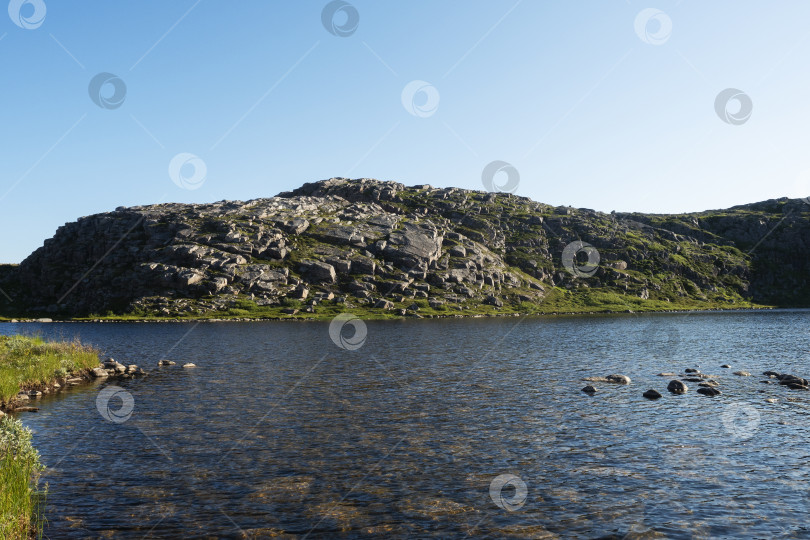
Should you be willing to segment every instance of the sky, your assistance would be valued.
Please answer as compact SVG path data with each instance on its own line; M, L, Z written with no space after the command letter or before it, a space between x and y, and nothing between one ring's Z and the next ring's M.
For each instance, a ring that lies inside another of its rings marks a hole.
M621 211L668 213L713 209L784 196L810 196L810 154L805 147L810 116L810 50L810 3L676 0L648 4L637 1L437 0L327 2L323 0L140 0L136 2L45 0L10 0L6 17L0 9L0 242L0 262L19 263L66 222L121 206L268 197L308 182L338 176L512 192L549 204Z

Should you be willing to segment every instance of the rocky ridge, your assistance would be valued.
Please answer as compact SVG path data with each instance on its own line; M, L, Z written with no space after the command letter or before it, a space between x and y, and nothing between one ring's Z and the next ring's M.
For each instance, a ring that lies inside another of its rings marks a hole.
M607 214L587 209L554 207L513 195L423 185L410 187L392 181L333 179L307 184L271 198L203 204L165 204L126 208L82 218L64 226L18 266L5 266L0 273L0 285L12 300L0 299L3 315L73 317L94 314L131 314L145 316L295 316L360 309L398 315L467 314L608 309L614 311L695 307L729 307L759 304L800 305L810 301L809 205L800 200L780 199L718 211L679 215Z

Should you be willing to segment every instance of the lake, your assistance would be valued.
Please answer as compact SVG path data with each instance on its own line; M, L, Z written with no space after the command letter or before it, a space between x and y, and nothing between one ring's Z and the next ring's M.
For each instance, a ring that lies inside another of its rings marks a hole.
M329 322L0 324L0 333L36 333L55 338L81 338L124 364L139 364L151 373L145 378L101 383L42 399L40 413L21 413L46 466L48 536L52 538L369 538L464 538L595 538L611 535L630 538L810 537L807 490L810 468L809 393L762 382L765 369L809 376L810 310L484 319L369 321L352 337L351 323L331 336ZM687 367L716 376L722 395L712 398L697 394L694 382L685 395L671 395L660 372L682 372ZM619 373L632 377L632 385L599 384L593 397L581 392L583 377ZM652 387L664 397L651 402L640 395ZM176 360L177 366L157 368L160 359ZM732 375L738 369L752 373L750 377Z

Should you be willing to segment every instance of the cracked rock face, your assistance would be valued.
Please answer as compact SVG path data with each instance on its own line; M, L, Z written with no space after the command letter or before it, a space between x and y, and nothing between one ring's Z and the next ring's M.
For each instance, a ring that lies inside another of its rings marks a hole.
M671 216L602 213L591 210L548 206L523 197L450 188L410 187L394 182L335 178L311 183L271 198L203 204L165 204L127 208L83 218L65 225L17 267L3 267L0 284L12 294L17 310L71 316L93 313L202 314L226 309L240 299L262 306L285 306L288 300L309 301L309 310L324 302L416 313L420 302L436 309L495 309L543 303L551 290L556 296L574 294L594 303L603 295L619 305L623 298L662 302L810 301L810 205L795 200L781 199L719 211ZM567 246L574 242L588 243L600 253L600 262L588 276L577 275L571 268L589 268L586 260L562 261Z

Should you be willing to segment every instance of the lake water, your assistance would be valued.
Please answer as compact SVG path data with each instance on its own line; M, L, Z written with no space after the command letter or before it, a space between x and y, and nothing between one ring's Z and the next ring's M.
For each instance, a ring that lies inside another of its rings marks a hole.
M810 538L808 515L810 468L809 393L761 382L766 369L809 376L810 311L776 311L577 317L384 321L368 322L366 342L355 350L343 350L330 339L329 323L0 324L0 333L39 333L47 337L80 338L125 364L137 363L151 372L143 379L98 384L42 400L40 413L21 413L46 464L48 536L52 538L420 538L431 537L596 538L609 535L631 538ZM665 392L668 379L655 374L690 367L717 376L723 394L712 399L695 393L696 383L681 397ZM600 385L592 398L581 392L583 376L623 373L633 379L631 386ZM122 388L106 407L98 406L100 391L113 384ZM135 407L128 419L113 417L127 399ZM665 397L651 402L640 395L656 387ZM161 357L179 362L177 366L156 368ZM751 377L733 376L738 368L753 373ZM197 369L181 369L183 362L195 362Z

